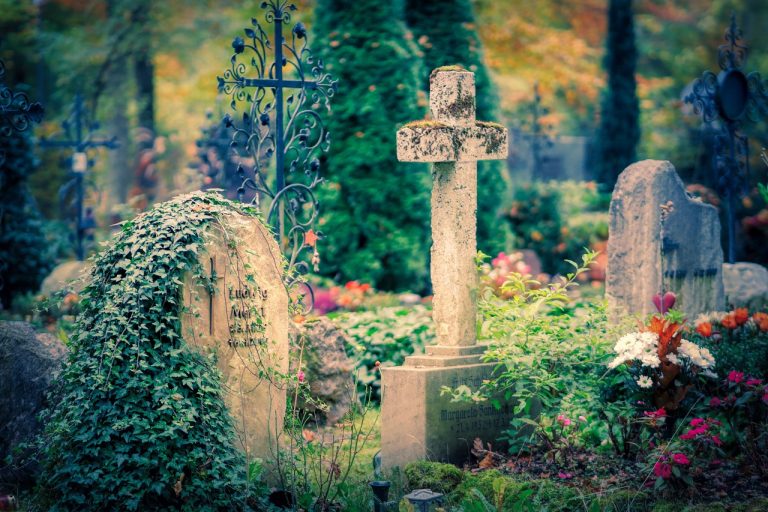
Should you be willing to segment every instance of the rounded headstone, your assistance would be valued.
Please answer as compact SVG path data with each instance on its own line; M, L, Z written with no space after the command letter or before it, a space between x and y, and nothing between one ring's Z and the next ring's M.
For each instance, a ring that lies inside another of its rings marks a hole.
M726 300L731 307L746 307L752 310L757 310L768 304L768 269L759 264L744 262L739 262L735 264L723 263L723 278Z

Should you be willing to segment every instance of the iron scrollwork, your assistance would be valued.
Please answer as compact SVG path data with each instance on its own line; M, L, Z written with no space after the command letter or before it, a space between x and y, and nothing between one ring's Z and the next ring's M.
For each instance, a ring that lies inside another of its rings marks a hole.
M265 209L268 223L272 225L287 255L292 283L309 271L309 265L300 259L305 251L312 251L311 262L317 268L319 260L316 241L324 236L311 228L318 216L320 206L313 190L322 182L319 156L330 148L330 137L318 109L330 110L330 101L337 91L337 81L326 70L323 61L315 57L308 46L306 27L300 21L293 26L288 37L283 36L283 28L291 25L291 14L297 7L286 0L271 0L261 3L266 23L273 25L272 39L256 18L251 18L251 27L244 29L245 38L238 36L232 42L233 53L229 66L218 79L219 90L231 98L230 106L236 115L227 114L223 121L226 128L233 130L230 147L241 159L236 171L241 181L238 193L240 200ZM274 161L274 178L268 173ZM239 107L244 111L238 116Z
M38 102L31 102L25 92L14 92L4 83L6 71L4 62L0 59L0 137L10 137L13 131L21 132L27 130L32 124L41 122L44 112L43 106ZM0 166L5 162L5 153L0 150Z

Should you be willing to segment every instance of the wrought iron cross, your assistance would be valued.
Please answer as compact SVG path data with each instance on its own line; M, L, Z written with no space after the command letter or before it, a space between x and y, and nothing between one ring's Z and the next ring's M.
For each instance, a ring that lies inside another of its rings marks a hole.
M40 142L41 147L50 148L69 148L73 150L71 158L71 171L73 178L62 186L60 195L65 194L74 187L75 191L75 217L76 253L78 260L82 261L85 257L84 242L85 230L89 228L84 222L84 210L83 206L85 185L84 178L89 166L87 151L92 148L101 147L114 150L118 145L116 136L109 139L94 139L94 133L99 127L97 122L87 123L88 114L81 95L77 93L69 116L61 125L65 138L57 140L49 140L43 137Z
M316 267L319 257L315 243L322 234L313 232L312 226L318 215L319 204L314 194L315 187L321 183L319 155L330 148L330 136L317 110L322 106L330 112L330 101L337 89L337 80L326 72L323 61L314 57L307 44L307 31L302 22L293 25L287 38L284 29L290 27L292 13L297 7L288 0L269 0L261 3L266 22L273 25L272 39L254 17L250 20L252 27L244 29L245 38L238 36L232 42L234 53L230 60L230 65L218 79L219 90L232 97L230 106L237 114L239 105L243 110L241 119L226 114L223 123L234 130L231 146L243 160L237 171L242 180L238 193L241 199L260 207L263 199L271 200L265 217L275 230L282 246L290 245L288 261L296 276L308 272L309 266L298 258L304 250L312 250L312 262ZM267 178L273 155L275 172L274 181ZM252 197L245 197L246 192L252 193Z
M727 242L727 260L732 264L735 259L735 232L736 226L735 213L736 201L745 191L748 185L748 140L741 130L743 121L756 121L768 112L768 96L765 83L758 72L746 73L741 69L747 55L747 47L741 43L742 33L736 23L735 15L732 15L730 25L725 34L725 43L718 48L718 63L721 70L717 75L707 70L693 84L692 92L684 98L685 103L692 104L695 113L700 115L706 124L717 122L719 126L714 138L713 167L716 179L715 185L718 193L725 197Z
M31 102L26 94L22 92L15 92L3 83L5 78L5 67L4 62L0 59L0 137L10 137L13 131L21 132L27 130L32 123L39 123L42 119L44 112L43 106L38 102ZM5 152L0 150L0 167L5 162Z

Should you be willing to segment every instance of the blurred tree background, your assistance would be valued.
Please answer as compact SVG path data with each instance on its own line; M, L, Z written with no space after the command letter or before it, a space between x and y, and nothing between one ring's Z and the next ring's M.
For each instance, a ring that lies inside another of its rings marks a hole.
M478 117L514 124L524 115L537 81L548 113L537 121L561 134L597 138L602 117L601 98L608 94L605 61L608 1L522 0L400 0L393 2L338 0L300 0L293 21L302 21L310 28L310 46L326 59L341 82L329 121L332 132L331 152L323 163L322 227L328 238L321 244L322 273L340 280L361 279L385 289L425 291L428 263L428 171L413 165L402 166L395 161L394 132L401 123L424 116L427 110L427 77L431 67L457 63L478 73ZM49 136L56 132L76 92L82 92L105 134L118 136L122 145L114 152L92 152L94 182L87 199L103 229L156 201L203 186L203 176L193 166L200 150L194 145L204 126L211 127L205 112L217 109L216 77L228 65L232 40L253 16L263 21L259 0L165 0L0 0L0 58L6 63L8 84L27 84L30 96L46 105L46 118L34 134ZM706 69L717 71L716 56L731 14L735 12L751 52L744 68L768 73L768 3L760 0L633 0L634 31L637 54L636 77L640 134L634 157L672 160L684 180L712 186L709 158L699 120L682 101L687 87ZM506 233L510 223L498 217L509 212L514 184L499 164L481 167L480 244L486 252L511 248ZM61 220L56 191L66 179L65 153L28 146L28 160L40 159L40 166L26 178L38 209L47 220ZM753 179L766 181L765 167L757 160L760 147L768 141L766 123L749 126ZM763 203L744 201L740 216L755 215ZM601 167L593 158L588 170L597 178ZM616 112L610 118L621 123L628 112Z

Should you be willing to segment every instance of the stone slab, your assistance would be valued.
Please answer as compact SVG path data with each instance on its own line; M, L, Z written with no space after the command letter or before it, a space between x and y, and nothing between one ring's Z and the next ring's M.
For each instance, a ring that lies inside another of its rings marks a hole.
M483 380L490 378L495 366L492 362L449 367L423 367L405 366L382 369L382 386L381 437L382 463L385 468L403 467L409 462L417 460L428 460L462 464L470 459L473 441L477 437L499 449L504 447L495 440L507 428L512 417L510 403L501 410L496 410L490 402L472 403L452 403L449 396L441 396L441 386L457 387L464 384L475 390L482 384Z
M727 302L730 307L746 307L754 311L764 308L768 302L768 269L759 264L744 262L738 262L733 264L723 263L723 276L724 288Z
M182 292L186 311L182 317L182 333L187 343L204 353L215 353L226 393L226 401L234 420L240 445L248 457L269 457L275 450L275 434L282 428L286 401L285 385L269 375L275 371L287 374L289 362L289 298L283 282L282 256L271 232L255 219L234 214L222 218L221 225L210 226L205 234L205 249L200 256L201 263L210 280L210 287L188 275Z
M508 153L508 132L502 125L477 121L470 127L452 126L436 121L418 121L403 126L397 133L397 156L400 161L409 162L474 162L480 160L505 159Z
M619 177L611 199L606 290L610 318L614 323L629 314L643 315L654 312L652 297L663 289L677 294L675 309L683 311L690 320L705 312L722 310L724 306L722 271L723 258L718 212L713 206L705 204L688 196L682 182L671 163L664 161L646 160L630 165ZM663 241L660 232L661 205L671 200L675 206L665 223Z

